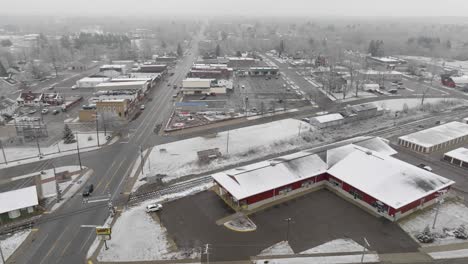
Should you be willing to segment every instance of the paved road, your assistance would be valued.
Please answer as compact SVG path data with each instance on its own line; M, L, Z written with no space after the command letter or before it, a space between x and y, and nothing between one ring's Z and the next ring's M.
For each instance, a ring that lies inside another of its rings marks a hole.
M82 153L82 161L83 165L93 169L94 173L89 182L95 185L94 197L104 195L110 192L114 201L124 198L123 190L133 162L139 154L139 147L163 143L171 139L156 135L153 131L155 124L166 121L172 110L172 95L173 91L172 84L180 83L195 60L199 47L194 43L190 55L184 58L176 67L176 74L168 78L169 86L162 82L160 86L155 88L150 95L153 99L147 106L142 115L129 126L129 131L135 131L115 144L93 152ZM51 215L44 216L48 218L63 216L53 221L49 221L39 225L34 242L16 258L16 263L84 263L88 249L95 237L93 228L82 228L81 225L102 225L108 216L107 203L97 204L83 204L79 193ZM20 175L26 171L50 167L52 162L56 166L77 164L76 154L58 159L34 163L19 167L7 169L9 175L15 174ZM84 208L92 208L79 214L70 214Z

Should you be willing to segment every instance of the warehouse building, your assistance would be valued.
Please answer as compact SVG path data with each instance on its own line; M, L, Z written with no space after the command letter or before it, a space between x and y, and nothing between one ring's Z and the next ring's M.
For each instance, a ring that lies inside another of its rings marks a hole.
M0 219L14 219L19 217L22 215L33 213L35 209L38 204L38 196L36 186L30 186L28 187L0 193Z
M319 128L325 128L329 127L338 126L344 123L344 119L342 115L338 113L331 113L333 114L329 114L313 117L310 122L311 124L316 126Z
M379 138L373 138L362 142L370 148L360 146L361 142L346 145L326 150L326 162L322 159L323 155L309 151L305 151L214 174L215 190L222 199L235 210L242 211L248 211L263 206L267 206L280 199L293 195L297 195L324 188L329 190L376 216L395 221L416 211L433 204L437 196L447 191L454 182L430 172L392 157L396 152L388 146L386 142Z
M468 142L468 124L463 123L454 121L449 123L438 126L417 132L410 134L405 136L399 137L398 142L399 145L410 149L417 152L424 153L431 153L437 151L446 149L451 146Z
M468 169L468 149L462 147L445 153L443 158L444 160L449 162L454 165Z

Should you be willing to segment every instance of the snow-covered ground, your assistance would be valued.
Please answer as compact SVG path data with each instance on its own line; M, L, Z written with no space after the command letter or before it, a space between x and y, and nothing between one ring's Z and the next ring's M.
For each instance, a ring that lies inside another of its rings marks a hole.
M270 264L302 264L306 263L321 264L339 264L362 263L372 263L379 262L379 257L375 254L366 254L361 263L361 255L348 255L334 256L312 257L298 257L292 258L270 259L263 259L254 261L257 264L263 264L266 260Z
M444 259L463 258L468 258L468 249L462 249L458 250L446 251L439 252L435 252L427 253L434 259Z
M38 161L39 152L38 148L34 146L22 147L14 147L8 146L4 148L7 161L8 161L8 165L4 164L5 160L3 155L0 155L0 163L2 163L0 167L8 167ZM71 155L77 153L77 143L65 144L62 140L47 147L40 147L40 151L43 156L42 160L59 157L66 155ZM97 146L96 133L78 133L76 138L81 152L91 151L100 148ZM107 143L104 133L99 133L99 142L101 147ZM111 143L116 141L113 140Z
M281 255L289 255L294 254L293 250L292 249L287 241L281 241L263 250L262 250L258 256L262 256Z
M191 249L186 251L184 250L176 250L168 238L166 230L162 225L154 220L150 214L146 213L144 204L131 208L123 212L114 225L112 229L112 239L107 242L108 250L102 247L98 257L98 261L145 261L154 260L195 258L199 258L199 253Z
M225 223L223 225L232 230L240 232L248 232L255 231L257 227L256 226L251 219L250 219L246 216L243 216L243 215Z
M4 258L7 260L14 252L24 241L30 233L31 231L29 228L28 230L24 230L17 232L6 238L0 241L0 246L3 252ZM4 264L3 263L0 257L0 264Z
M440 206L440 210L437 219L435 229L432 229L432 226L436 211L436 206L422 212L413 213L410 217L403 219L399 224L407 233L413 237L422 231L427 226L431 227L431 231L436 232L437 237L434 243L428 244L422 244L422 246L442 245L465 242L467 241L465 240L454 238L453 231L461 225L468 227L468 209L463 203L452 201L446 201Z
M304 143L298 136L299 129L303 132L313 128L309 124L293 119L292 118L254 126L246 127L203 137L198 137L157 146L153 147L151 152L146 162L151 162L151 170L150 175L162 174L168 175L162 179L166 181L190 174L195 174L205 172L270 154L282 152L291 149L295 148ZM221 157L207 164L199 164L197 151L218 148L222 155ZM229 152L226 150L229 143ZM145 176L140 175L139 179Z
M404 107L405 103L409 108L414 108L420 106L421 102L421 98L409 98L405 99L392 99L376 101L374 103L378 106L384 109L387 109L393 111L402 111ZM446 98L426 98L424 101L425 105L427 103L437 103L441 102L445 100L449 101L452 100L458 100L460 99Z
M351 239L336 239L323 244L313 248L312 248L299 253L302 254L307 254L328 253L351 252L361 252L364 250L363 246L362 246L353 240Z

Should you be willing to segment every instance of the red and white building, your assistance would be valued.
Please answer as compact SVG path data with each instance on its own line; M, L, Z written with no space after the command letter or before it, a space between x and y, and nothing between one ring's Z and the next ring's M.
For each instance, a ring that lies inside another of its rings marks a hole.
M213 176L217 192L223 200L236 210L250 210L273 202L291 195L305 193L318 189L325 188L350 201L371 213L395 221L417 210L421 209L434 203L437 196L444 191L448 190L454 182L430 172L392 157L396 152L387 145L385 141L379 138L371 138L359 142L327 150L325 155L305 151L214 174ZM326 156L325 162L320 156Z

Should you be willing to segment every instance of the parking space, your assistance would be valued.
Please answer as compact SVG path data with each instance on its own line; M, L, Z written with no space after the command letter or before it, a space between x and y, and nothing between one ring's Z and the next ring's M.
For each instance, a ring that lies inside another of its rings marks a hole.
M440 89L433 87L426 83L421 83L416 80L406 78L402 80L403 84L399 86L394 84L390 81L385 81L384 84L385 89L382 90L385 95L393 96L391 95L406 96L421 96L424 92L428 97L435 96L440 96L442 97L447 95L448 93ZM391 93L391 90L396 90L396 93Z
M253 232L236 232L229 230L223 226L218 226L215 222L219 219L233 213L215 193L206 191L193 196L181 199L165 204L165 208L161 215L161 220L171 237L179 247L194 247L209 243L212 250L210 257L213 261L230 261L246 259L250 256L255 256L262 250L285 239L287 228L286 218L292 218L289 237L291 248L297 253L337 238L350 238L360 243L365 236L371 245L371 250L375 250L381 253L408 252L417 250L417 244L396 224L383 219L378 219L332 193L326 190L319 190L252 215L250 217L257 226L257 230Z

